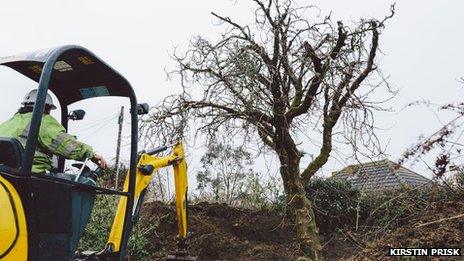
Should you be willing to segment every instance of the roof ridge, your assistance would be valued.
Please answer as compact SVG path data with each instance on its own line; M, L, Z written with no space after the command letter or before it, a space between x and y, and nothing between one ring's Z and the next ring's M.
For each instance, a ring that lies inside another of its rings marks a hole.
M378 164L380 165L383 163L387 163L388 165L388 161L391 161L387 158L383 158L385 159L380 160L361 163L356 164L352 164L345 167L338 171L336 171L332 172L332 176L342 172L353 172L348 174L355 174L355 172L359 172L360 169L366 167L367 167Z
M395 169L395 174L397 174L400 169L406 170L408 172L413 175L419 176L421 177L429 180L429 178L425 177L425 176L414 171L408 168L403 166L404 165L399 164L396 162L389 160L390 164L394 165ZM396 167L397 166L399 167Z
M348 165L351 166L363 166L374 165L378 163L381 163L385 161L385 159L381 160L373 161L364 162L363 164L363 162L356 164Z

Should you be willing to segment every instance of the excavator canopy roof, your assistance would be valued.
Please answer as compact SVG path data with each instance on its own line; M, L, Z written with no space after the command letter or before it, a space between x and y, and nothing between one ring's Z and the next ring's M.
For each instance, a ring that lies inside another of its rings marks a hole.
M0 58L0 65L7 66L17 71L38 83L39 81L45 64L54 54L59 53L56 63L54 64L48 89L52 91L57 97L62 107L66 107L71 104L84 99L103 96L120 96L134 98L134 93L131 86L125 78L111 67L100 59L90 51L80 46L65 46L61 47L41 50L24 54L4 57Z

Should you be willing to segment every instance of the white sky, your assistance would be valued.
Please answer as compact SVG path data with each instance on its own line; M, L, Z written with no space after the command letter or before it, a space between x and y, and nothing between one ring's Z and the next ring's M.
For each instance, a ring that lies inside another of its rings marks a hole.
M2 41L0 45L0 56L8 55L68 44L79 44L91 50L125 76L132 84L140 102L153 104L176 91L177 81L167 81L164 69L175 66L168 55L177 46L182 49L192 36L200 34L216 39L223 28L215 26L215 20L209 15L212 11L232 17L239 21L249 21L254 7L247 1L210 0L194 1L111 1L105 0L95 1L85 0L78 1L64 0L18 1L3 1L0 5L2 12L0 18ZM395 112L388 114L379 114L375 121L385 130L379 133L383 141L391 140L387 151L394 160L422 133L427 134L435 130L440 124L433 113L423 107L401 109L408 103L416 100L429 99L436 103L459 102L463 93L456 79L464 75L461 66L464 56L460 49L463 41L461 32L463 1L436 1L402 0L396 4L397 14L388 24L381 37L381 45L384 55L381 59L381 69L391 76L390 83L401 91L391 105ZM92 145L110 159L114 158L117 129L115 116L121 105L129 105L124 99L106 98L106 100L95 100L83 101L72 108L84 108L87 112L86 120L71 124L70 132L77 134L80 139ZM356 20L360 17L382 17L388 13L391 1L377 0L319 0L300 2L318 5L324 12L333 11L333 19ZM33 82L7 68L0 68L0 75L2 86L0 121L4 121L16 111L25 93L34 86ZM334 160L324 167L325 175L340 167ZM415 165L413 169L428 176L423 166ZM127 159L129 147L123 146L123 156ZM191 162L197 162L200 155L191 155Z

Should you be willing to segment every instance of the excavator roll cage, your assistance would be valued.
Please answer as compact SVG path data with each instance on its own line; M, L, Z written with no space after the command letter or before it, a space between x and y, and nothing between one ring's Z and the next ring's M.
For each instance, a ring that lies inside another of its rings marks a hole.
M33 187L32 181L36 175L31 174L32 163L37 144L38 135L44 109L47 91L52 91L56 96L61 107L61 123L67 130L68 126L68 106L81 100L105 96L115 96L126 97L130 99L131 113L131 134L130 167L126 192L118 191L80 184L67 184L74 186L79 186L83 189L92 190L97 194L116 194L127 198L127 205L125 209L120 248L115 258L120 260L124 257L128 240L133 224L134 200L138 159L137 147L138 115L147 112L146 107L137 104L136 96L129 82L120 74L90 51L80 46L71 45L52 49L48 49L21 55L0 58L0 64L11 68L33 80L38 83L38 93L34 108L28 136L22 157L19 171L14 178L10 178L10 183L17 184L18 193L24 192ZM37 228L41 223L34 220L34 216L43 215L40 213L26 214L28 237L37 233ZM29 238L28 255L28 260L36 260L39 247L37 242ZM26 195L20 197L24 208L31 208L31 202L37 202L33 195ZM65 159L60 157L58 165L59 172L64 172ZM12 175L0 170L4 177L12 177ZM49 183L60 183L56 180Z

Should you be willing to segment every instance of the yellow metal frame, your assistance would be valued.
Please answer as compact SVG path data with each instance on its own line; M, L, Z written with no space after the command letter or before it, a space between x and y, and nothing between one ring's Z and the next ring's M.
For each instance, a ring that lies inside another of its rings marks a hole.
M162 168L170 166L173 166L174 174L176 201L176 205L178 224L178 237L184 240L187 236L187 192L188 188L187 167L184 148L182 141L173 146L171 154L163 157L152 156L145 153L141 155L137 165L134 201L134 210L135 210L142 192L147 188L157 171ZM121 197L113 223L107 244L107 247L111 245L114 252L120 251L120 246L122 239L124 224L124 217L127 204L127 197ZM154 168L152 173L145 174L141 172L142 167L151 165ZM129 172L125 179L123 191L127 192L128 188Z

